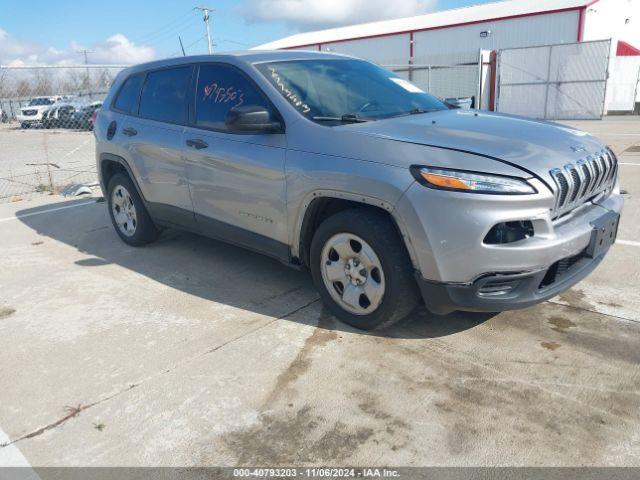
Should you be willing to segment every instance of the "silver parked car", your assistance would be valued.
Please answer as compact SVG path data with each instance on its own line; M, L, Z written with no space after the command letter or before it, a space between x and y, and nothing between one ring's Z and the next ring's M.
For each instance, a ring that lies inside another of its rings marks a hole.
M177 58L140 65L120 72L95 122L98 171L115 230L126 244L138 246L153 241L164 226L186 229L270 255L289 265L310 270L322 300L337 317L356 327L373 330L409 315L422 298L428 309L439 314L460 310L492 312L526 307L557 295L585 277L599 264L615 239L622 202L617 181L617 160L612 151L591 135L561 125L493 113L452 109L407 81L371 63L350 57L316 52L282 51Z

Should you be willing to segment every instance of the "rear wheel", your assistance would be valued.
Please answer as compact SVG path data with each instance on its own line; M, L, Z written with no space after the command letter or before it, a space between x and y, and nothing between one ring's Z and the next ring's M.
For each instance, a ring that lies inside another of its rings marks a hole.
M314 282L325 305L339 319L360 329L372 330L388 326L406 317L418 305L419 295L413 274L413 269L404 246L393 224L384 214L364 209L353 209L337 213L324 221L313 236L310 254L311 270Z
M125 243L134 246L141 246L153 242L158 236L158 231L145 208L134 184L128 176L118 172L110 180L108 186L108 204L110 216L116 232Z

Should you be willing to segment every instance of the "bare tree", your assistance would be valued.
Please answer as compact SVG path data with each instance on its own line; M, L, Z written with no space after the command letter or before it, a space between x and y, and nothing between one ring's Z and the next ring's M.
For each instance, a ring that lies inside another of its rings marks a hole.
M26 79L22 79L17 82L15 90L15 95L17 98L30 96L32 92L32 86L30 82Z
M50 95L54 93L53 90L52 79L50 75L46 70L42 69L33 70L34 84L34 89L37 95Z

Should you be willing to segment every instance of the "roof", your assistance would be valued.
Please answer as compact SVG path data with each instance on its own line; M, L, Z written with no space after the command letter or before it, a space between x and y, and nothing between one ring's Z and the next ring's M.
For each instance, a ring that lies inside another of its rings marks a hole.
M617 44L617 53L616 51L617 56L640 56L640 50L632 45L624 41L619 40Z
M343 40L385 35L397 33L432 29L465 24L523 16L584 8L595 2L591 0L509 0L447 10L411 17L367 23L318 31L297 34L255 47L258 50L265 50L301 47L334 42Z

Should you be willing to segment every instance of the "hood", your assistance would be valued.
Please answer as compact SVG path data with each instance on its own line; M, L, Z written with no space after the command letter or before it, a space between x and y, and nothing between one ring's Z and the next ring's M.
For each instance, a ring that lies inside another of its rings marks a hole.
M34 110L40 113L44 111L48 110L52 108L52 105L39 105L35 106L31 106L23 107L21 109L22 112L32 110Z
M580 159L602 150L604 146L599 140L587 133L562 125L515 116L485 112L455 109L424 114L411 115L351 125L352 132L387 139L456 150L460 150L493 158L516 166L534 174L546 181L551 180L549 170Z

